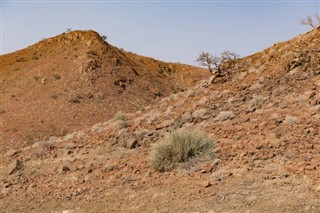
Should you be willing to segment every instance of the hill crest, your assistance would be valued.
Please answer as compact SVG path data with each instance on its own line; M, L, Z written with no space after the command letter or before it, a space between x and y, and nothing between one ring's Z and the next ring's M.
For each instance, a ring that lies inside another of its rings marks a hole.
M109 44L102 39L99 34L93 31L72 31L39 42L29 47L10 54L0 56L1 64L0 89L2 102L1 109L1 121L7 124L1 128L1 141L10 147L12 142L17 147L24 143L29 144L35 141L47 139L51 136L61 136L65 134L112 117L118 110L130 112L143 108L150 103L154 103L160 98L184 90L208 76L207 70L188 65L173 63L168 63L124 51Z

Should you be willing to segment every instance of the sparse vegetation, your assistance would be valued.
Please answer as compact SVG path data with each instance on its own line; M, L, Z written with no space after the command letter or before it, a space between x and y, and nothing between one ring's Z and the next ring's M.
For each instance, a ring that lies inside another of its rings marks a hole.
M204 66L208 67L209 72L212 73L213 73L213 68L211 67L217 65L218 61L218 58L207 52L202 52L198 57L196 60L196 62L198 62L200 66Z
M308 16L305 18L300 20L300 24L303 25L309 26L313 28L315 28L320 27L320 14L316 14L313 16Z
M114 115L114 119L116 122L116 126L118 130L120 130L128 127L129 126L127 120L127 114L121 111L119 111Z
M117 121L124 121L128 118L127 117L126 113L122 112L123 111L119 111L114 115L114 119Z
M56 73L54 73L53 76L55 80L57 80L61 79L61 76Z
M240 57L239 54L238 54L234 52L229 51L225 51L221 53L221 58L222 62L228 61L232 61L236 60Z
M213 141L205 134L198 130L182 129L170 133L157 143L153 145L151 155L151 166L155 169L159 171L167 171L172 169L178 165L176 164L184 163L192 159L199 159L199 157L205 157L213 155Z
M55 100L58 99L58 95L51 95L50 98Z
M80 99L82 99L82 96L78 94L74 94L76 95L72 95L69 99L69 102L72 103L80 103Z
M215 74L217 76L221 76L222 74L223 69L222 68L222 64L228 61L233 61L237 59L238 59L239 55L233 52L229 51L224 51L220 56L221 57L215 56L207 52L202 52L198 57L196 60L196 62L198 62L200 66L204 66L208 68L208 69L211 74Z

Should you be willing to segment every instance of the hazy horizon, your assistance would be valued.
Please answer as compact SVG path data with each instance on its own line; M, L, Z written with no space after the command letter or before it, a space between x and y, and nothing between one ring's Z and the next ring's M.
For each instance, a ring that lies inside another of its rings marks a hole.
M142 55L165 61L195 64L195 59L200 52L205 51L217 54L225 50L234 51L244 56L252 54L276 43L290 39L311 29L298 23L300 19L320 12L320 0L314 1L116 1L16 1L1 1L1 54L13 52L31 45L42 39L58 35L70 28L74 30L94 30L102 35L106 35L109 43L118 47Z

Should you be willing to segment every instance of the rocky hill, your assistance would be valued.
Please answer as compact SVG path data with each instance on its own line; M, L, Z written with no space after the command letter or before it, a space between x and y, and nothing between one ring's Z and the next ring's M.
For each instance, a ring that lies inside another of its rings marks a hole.
M109 119L118 111L132 112L141 109L165 96L185 90L200 80L209 76L206 70L182 64L162 62L154 59L140 56L117 48L107 43L95 31L75 31L64 33L55 37L43 40L29 47L13 53L0 56L1 65L0 86L0 97L1 101L0 118L2 123L0 136L1 152L9 148L30 145L36 141L47 139L51 136L62 136L82 128L84 128Z
M320 30L319 28L286 42L279 43L259 53L240 59L229 68L229 75L210 84L204 81L190 89L166 97L135 113L128 113L125 119L112 119L62 137L40 142L26 148L12 150L1 156L0 179L2 212L192 212L315 212L320 212L320 48ZM153 145L167 133L181 128L193 129L198 128L210 135L215 142L214 159L192 165L182 165L172 171L158 172L150 167L150 151Z

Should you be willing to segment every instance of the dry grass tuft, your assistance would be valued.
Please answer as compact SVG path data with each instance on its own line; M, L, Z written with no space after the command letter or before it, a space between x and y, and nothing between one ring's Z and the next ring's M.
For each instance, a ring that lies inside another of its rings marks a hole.
M69 101L71 103L80 103L81 102L80 99L82 99L82 96L78 94L77 94L70 96Z
M119 121L123 121L127 120L127 114L123 112L119 111L114 115L114 120Z
M151 156L150 161L153 168L159 171L167 171L172 169L181 163L185 163L191 160L199 159L199 160L203 157L213 156L213 141L205 134L198 130L182 129L170 133L157 143L152 146Z

